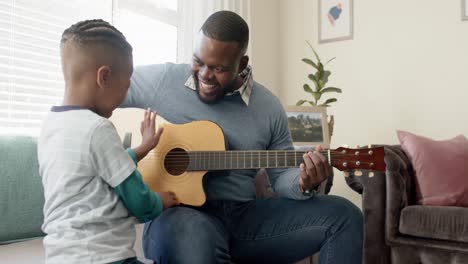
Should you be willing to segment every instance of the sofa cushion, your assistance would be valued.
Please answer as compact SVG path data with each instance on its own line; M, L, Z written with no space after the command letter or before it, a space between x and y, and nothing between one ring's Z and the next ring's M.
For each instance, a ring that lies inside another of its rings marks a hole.
M460 242L468 242L468 208L447 206L430 206L413 205L404 208L401 212L399 227L399 231L403 234L420 237L455 241Z
M456 137L448 140L438 141L406 132L402 131L398 131L398 135L402 149L406 152L410 159L415 172L416 196L418 204L431 205L464 206L468 207L468 176L468 141L462 134Z
M43 221L43 212L42 212L44 201L42 185L38 170L37 151L37 143L35 138L24 136L2 136L0 139L0 213L1 217L0 228L0 244L27 238L42 236L41 225Z
M38 239L33 239L21 242L12 243L7 245L0 245L0 263L4 263L41 264L45 264L45 254L42 241L42 237ZM144 258L142 246L142 240L143 224L135 225L136 229L136 242L134 246L135 251L139 260L146 264L154 263L153 262Z

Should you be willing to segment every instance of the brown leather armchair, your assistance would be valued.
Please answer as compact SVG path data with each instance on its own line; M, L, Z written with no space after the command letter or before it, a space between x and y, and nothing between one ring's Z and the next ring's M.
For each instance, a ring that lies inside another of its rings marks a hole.
M371 174L367 171L363 171L361 176L353 171L348 171L349 175L346 179L347 184L358 193L362 194L362 208L364 216L364 250L363 263L368 264L455 264L468 263L468 208L447 206L424 206L415 204L415 189L413 168L410 161L400 146L385 146L385 162L387 167L385 172Z

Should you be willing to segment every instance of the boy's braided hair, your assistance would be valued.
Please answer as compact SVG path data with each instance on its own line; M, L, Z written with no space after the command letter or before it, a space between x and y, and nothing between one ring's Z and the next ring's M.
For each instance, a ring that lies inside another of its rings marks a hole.
M247 24L244 19L237 14L233 12L229 11L218 11L209 16L201 28L204 35L213 39L221 41L231 41L238 42L243 55L245 54L248 45L249 37L249 28Z
M123 52L124 55L130 55L132 52L132 47L127 41L123 34L113 26L107 22L101 19L95 19L93 20L88 20L82 21L72 25L63 32L61 40L61 46L63 47L67 42L72 41L78 45L87 46L91 45L102 44L109 45L115 48L120 52Z

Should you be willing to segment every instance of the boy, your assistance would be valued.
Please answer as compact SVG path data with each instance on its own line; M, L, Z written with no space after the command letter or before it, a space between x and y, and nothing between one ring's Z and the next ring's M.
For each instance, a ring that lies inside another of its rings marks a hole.
M142 142L139 147L125 151L120 143L120 139L112 123L107 119L112 115L112 111L119 106L127 93L133 68L132 57L132 48L121 32L103 20L87 20L73 25L64 31L61 41L62 68L65 81L65 92L62 106L53 106L44 123L38 143L38 156L45 197L43 230L47 234L44 240L46 263L138 263L133 248L135 237L135 217L141 222L152 220L165 209L178 203L173 193L152 193L142 179L135 166L158 142L162 130L155 131L155 113L147 110L141 124Z

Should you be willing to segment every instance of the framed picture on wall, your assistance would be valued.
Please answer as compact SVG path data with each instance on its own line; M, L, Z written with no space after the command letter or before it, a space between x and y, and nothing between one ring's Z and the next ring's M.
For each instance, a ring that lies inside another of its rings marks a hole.
M318 25L319 23L318 37L319 43L325 43L335 41L344 40L348 40L353 38L353 0L318 0L318 7L319 17Z
M328 148L330 144L329 129L327 121L326 107L300 106L286 106L285 108L288 119L288 124L295 148L306 147L314 148L318 144L325 148Z
M461 0L461 12L462 20L468 20L468 0Z

